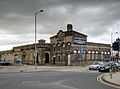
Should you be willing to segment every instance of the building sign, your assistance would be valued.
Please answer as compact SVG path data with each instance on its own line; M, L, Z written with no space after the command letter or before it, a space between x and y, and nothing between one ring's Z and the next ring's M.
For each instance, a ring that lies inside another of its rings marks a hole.
M74 45L75 44L84 45L86 44L87 40L86 38L74 37L73 40Z

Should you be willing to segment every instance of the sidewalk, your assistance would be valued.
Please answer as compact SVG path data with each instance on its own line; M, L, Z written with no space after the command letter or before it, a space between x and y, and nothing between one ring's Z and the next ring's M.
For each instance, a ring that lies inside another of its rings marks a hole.
M110 77L110 73L106 73L102 76L102 80L110 84L120 87L120 71L112 74L112 78Z
M35 66L23 65L25 66L0 66L0 73L6 73L19 72L29 72L42 71L74 71L78 72L82 71L89 68L86 66L87 67L81 66L36 66L36 68L35 70Z

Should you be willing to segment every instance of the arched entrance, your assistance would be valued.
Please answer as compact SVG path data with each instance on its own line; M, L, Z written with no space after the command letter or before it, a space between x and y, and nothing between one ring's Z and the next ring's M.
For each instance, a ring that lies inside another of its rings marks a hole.
M49 53L45 53L45 63L49 63Z
M39 64L39 54L37 52L36 60L36 64Z
M53 59L53 64L55 64L55 56Z

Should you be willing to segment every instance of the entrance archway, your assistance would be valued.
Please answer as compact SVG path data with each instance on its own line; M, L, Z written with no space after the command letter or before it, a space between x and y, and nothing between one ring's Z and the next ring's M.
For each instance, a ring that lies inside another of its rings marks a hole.
M39 64L39 54L37 52L36 63Z
M45 53L45 63L49 63L49 53Z
M55 64L55 56L53 59L53 64Z

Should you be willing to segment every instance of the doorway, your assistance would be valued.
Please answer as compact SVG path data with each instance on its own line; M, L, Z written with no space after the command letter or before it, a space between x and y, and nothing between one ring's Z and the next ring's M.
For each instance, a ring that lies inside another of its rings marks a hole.
M55 56L53 59L53 64L55 64Z
M39 64L39 54L37 52L36 60L36 64Z
M45 53L45 63L49 63L49 53Z

